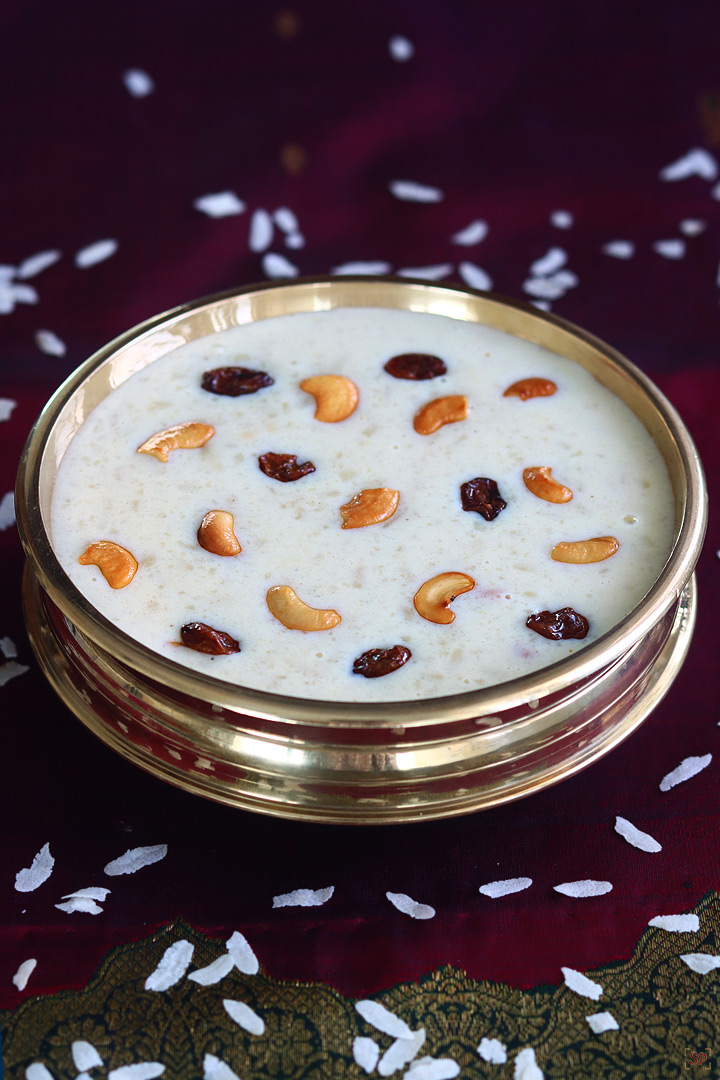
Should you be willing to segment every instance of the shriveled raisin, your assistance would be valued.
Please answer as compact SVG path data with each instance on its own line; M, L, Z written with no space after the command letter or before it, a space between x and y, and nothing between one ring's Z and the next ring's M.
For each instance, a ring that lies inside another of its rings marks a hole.
M412 654L408 648L399 645L383 649L377 648L368 650L355 660L353 664L353 673L362 675L367 678L374 678L386 675L400 668L410 659Z
M191 622L182 626L180 631L182 644L196 651L212 655L220 655L241 652L239 642L223 631L217 630L202 622Z
M400 379L419 381L428 380L446 374L447 369L443 360L431 354L409 353L395 356L384 365L384 370L394 377Z
M295 481L315 471L315 466L309 461L298 465L297 455L287 454L279 454L272 452L268 452L258 457L259 467L264 474L283 483Z
M569 606L554 612L547 610L535 613L529 616L526 622L527 627L544 637L552 640L579 639L585 638L589 630L589 620Z
M274 381L271 376L264 372L241 367L222 367L205 372L202 377L202 388L211 393L219 395L235 397L254 393L263 388L273 385Z
M497 483L493 479L477 477L461 485L460 489L462 506L463 510L478 512L486 521L492 521L508 505L500 495Z

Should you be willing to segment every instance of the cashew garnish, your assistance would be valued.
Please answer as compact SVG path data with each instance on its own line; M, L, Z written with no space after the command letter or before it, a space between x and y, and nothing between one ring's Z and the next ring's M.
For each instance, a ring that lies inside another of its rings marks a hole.
M413 423L415 431L423 435L431 434L444 425L457 422L467 418L468 412L467 397L463 395L452 395L444 397L436 398L425 405L416 413Z
M313 396L316 402L316 410L313 418L323 422L332 423L344 420L350 416L356 408L359 400L359 393L356 385L348 377L337 375L319 375L304 379L300 384L300 388Z
M382 522L390 518L396 511L399 504L400 493L396 490L385 488L365 489L356 494L347 504L340 507L340 512L343 519L341 528L346 529L363 527Z
M221 510L211 510L205 514L197 532L197 539L200 546L211 553L221 556L233 556L239 554L242 549L234 532L234 517L230 512Z
M341 617L337 612L331 609L315 609L306 604L300 599L292 588L288 586L272 586L266 594L267 605L272 615L288 628L307 632L331 629L340 623Z
M611 536L604 536L581 541L559 543L552 548L551 555L553 560L565 563L586 564L600 562L614 555L620 547L618 540Z
M155 433L138 448L137 452L152 455L162 462L167 462L170 452L177 449L193 448L202 447L214 434L214 429L211 425L195 422L187 422Z
M535 377L529 377L517 381L510 386L504 391L503 396L517 396L523 401L536 397L543 396L551 396L556 392L557 388L556 384L551 380L545 378Z
M111 588L116 589L123 588L131 582L138 568L138 562L128 550L114 542L103 540L91 544L79 559L79 563L83 565L96 565L100 570Z
M538 498L555 503L568 503L573 497L573 491L561 484L552 477L550 467L546 466L527 467L523 471L523 481L528 490Z
M474 578L459 572L445 572L430 579L423 584L415 595L414 604L416 611L426 620L440 624L448 624L455 620L455 613L449 609L449 605L458 595L471 591L475 586Z

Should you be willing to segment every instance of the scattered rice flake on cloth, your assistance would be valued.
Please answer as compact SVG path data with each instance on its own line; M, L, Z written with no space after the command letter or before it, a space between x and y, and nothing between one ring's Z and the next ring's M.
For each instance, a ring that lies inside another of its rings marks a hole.
M496 898L522 891L528 888L532 885L532 879L527 877L519 877L495 881L486 884L479 887L480 893L491 898Z
M166 949L157 967L147 978L144 985L146 990L162 992L177 984L185 974L193 955L194 947L188 940L181 939L170 946Z
M11 491L4 494L0 502L0 530L3 530L15 524L14 493Z
M274 228L273 221L269 213L263 209L258 209L253 212L250 224L248 244L251 251L256 252L261 252L266 251L272 241L274 233Z
M633 242L624 240L611 241L602 246L602 253L618 259L630 259L635 253L635 246Z
M564 979L565 985L574 992L582 996L596 1000L603 994L603 989L601 985L594 982L580 972L574 969L566 967L561 968Z
M165 1066L157 1062L144 1062L119 1067L119 1068L112 1070L108 1073L108 1080L151 1080L162 1075L165 1071Z
M552 277L532 277L524 281L522 286L523 290L529 295L540 299L551 300L561 299L564 295L566 291L566 286L556 280Z
M368 1074L373 1072L379 1059L380 1049L377 1043L372 1038L361 1036L356 1036L353 1041L353 1060Z
M563 210L555 210L550 216L550 222L554 227L562 229L568 229L572 227L574 223L574 217L571 212Z
M414 54L414 47L411 41L403 35L393 35L388 42L389 53L393 59L399 62L405 62L411 59Z
M441 190L435 187L408 180L397 180L390 183L389 188L392 195L399 200L426 203L435 203L443 200L444 194Z
M222 1060L211 1054L206 1054L203 1060L203 1080L239 1080L237 1074Z
M425 1056L414 1063L403 1075L403 1080L453 1080L460 1074L460 1067L454 1060L447 1058L437 1059Z
M23 303L34 304L38 302L39 297L37 292L33 286L0 280L0 314L8 314L14 311L16 303Z
M13 411L16 407L17 403L15 400L7 398L0 398L0 421L5 421L9 420Z
M484 1037L477 1048L478 1053L484 1061L493 1064L504 1064L507 1060L507 1050L505 1045L496 1038L489 1039Z
M13 678L23 674L30 670L28 666L12 661L0 665L0 686L3 686Z
M126 70L123 74L123 82L128 92L132 97L139 98L147 97L155 91L155 83L151 76L145 71L141 69L134 68Z
M544 1074L537 1064L534 1048L525 1048L519 1052L515 1060L513 1076L513 1080L544 1080Z
M232 190L209 194L195 199L193 203L194 208L212 218L222 218L243 213L246 209L246 205Z
M554 890L564 895L577 898L583 898L603 895L611 891L613 887L611 883L607 881L601 881L588 879L564 883L553 887Z
M29 978L37 965L37 959L31 958L21 963L12 979L12 981L18 991L23 991L26 987Z
M684 932L693 933L699 931L699 917L694 913L673 915L657 916L648 921L648 925L654 927L660 928L670 932Z
M461 278L472 288L487 291L491 290L493 286L493 282L490 276L485 270L473 263L468 261L462 261L458 267L458 271Z
M718 174L718 164L714 157L704 148L694 148L680 158L661 169L659 176L663 181L675 181L687 178L691 176L697 176L710 181L715 180Z
M414 900L406 894L387 891L385 896L397 910L416 919L429 919L435 917L436 911L432 906L420 903Z
M34 891L50 877L56 860L50 853L48 841L35 856L30 867L21 870L16 874L15 883L15 889L20 892L27 892Z
M110 893L110 889L102 887L87 887L72 892L68 894L63 895L62 899L83 898L87 898L99 901L104 901Z
M35 332L34 337L35 342L39 350L48 355L60 357L66 355L67 347L60 337L52 331L45 329L40 329Z
M684 219L679 226L681 232L685 235L691 237L696 236L704 232L707 227L707 223L705 221L698 219Z
M653 250L664 258L676 260L684 257L686 253L686 245L684 240L676 238L672 239L656 241L653 245Z
M167 855L168 847L167 843L158 845L143 846L128 850L121 856L105 865L104 872L109 876L115 876L134 873L146 866L151 865L163 859Z
M54 1080L52 1074L43 1063L38 1062L34 1062L27 1067L25 1071L26 1080Z
M298 906L307 907L320 906L326 903L334 895L334 885L317 890L298 889L285 894L280 894L273 897L273 908L277 908L289 906Z
M86 1072L93 1068L103 1066L103 1061L95 1047L90 1042L83 1040L78 1040L71 1043L71 1052L74 1065L81 1072Z
M287 247L295 250L303 248L306 242L304 236L299 232L295 232L288 235L285 242Z
M282 206L274 210L272 216L273 220L282 231L286 233L295 233L299 231L299 222L294 212L290 208Z
M240 932L235 931L231 936L226 943L226 947L236 967L244 974L256 974L259 970L259 963L255 954L245 937Z
M391 272L391 264L380 260L374 261L355 261L347 262L333 268L332 273L335 275L382 275Z
M383 1033L395 1038L412 1039L414 1034L406 1023L380 1003L369 999L363 999L355 1003L356 1009L364 1020Z
M33 277L57 262L61 257L61 252L58 250L47 250L36 254L25 259L18 268L16 276L23 280Z
M720 968L720 956L706 953L693 953L689 954L681 954L680 959L695 972L701 974L706 974L710 971Z
M214 985L227 975L235 966L232 956L226 953L222 955L206 967L195 970L188 975L188 979L203 986Z
M472 222L451 236L451 242L457 245L466 246L473 246L483 241L489 232L489 225L483 220L477 219Z
M262 260L262 266L264 274L269 278L280 278L293 277L299 275L299 269L282 254L267 251Z
M628 820L620 816L616 816L615 827L615 831L633 846L646 852L655 853L662 851L662 845L650 835L638 829Z
M223 1006L228 1015L240 1026L251 1034L259 1036L264 1034L265 1030L265 1024L262 1018L251 1008L246 1004L242 1002L230 999L223 999Z
M453 268L452 264L446 263L419 267L408 267L397 270L398 276L409 277L413 277L430 280L439 280L447 276L452 272Z
M615 1030L619 1030L619 1025L610 1012L604 1011L586 1017L586 1020L594 1034L601 1034L607 1031Z
M691 756L686 758L673 770L664 776L659 785L661 791L665 792L677 785L693 777L706 768L712 762L712 754L709 753L701 756Z
M75 897L65 902L53 905L58 909L66 913L84 913L96 915L103 912L104 909L96 903L93 899L85 897Z
M81 249L76 253L74 261L77 268L88 268L106 260L116 253L120 244L114 239L108 238L96 242Z
M539 259L533 262L530 267L530 271L533 276L546 276L551 274L563 267L567 261L567 252L563 249L554 245Z
M383 1055L378 1064L378 1072L380 1076L390 1076L414 1060L425 1042L426 1038L426 1033L423 1027L412 1033L411 1039L398 1037Z

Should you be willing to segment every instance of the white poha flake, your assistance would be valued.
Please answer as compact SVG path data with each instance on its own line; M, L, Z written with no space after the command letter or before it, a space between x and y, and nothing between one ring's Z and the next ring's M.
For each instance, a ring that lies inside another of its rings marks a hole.
M699 919L698 914L690 914L657 916L648 921L648 925L654 927L660 928L670 932L676 932L693 933L699 931Z
M453 268L452 264L444 263L418 267L408 267L397 270L398 276L409 277L431 280L439 280L447 276L452 272Z
M123 82L128 92L132 97L141 98L149 96L155 89L155 83L151 76L145 71L141 69L134 68L126 70L123 74Z
M661 791L665 792L671 789L677 785L693 777L706 768L712 762L712 753L700 756L691 756L685 759L673 770L664 776L659 785Z
M71 1043L71 1051L73 1062L78 1071L86 1072L93 1068L103 1066L103 1061L95 1047L90 1042L83 1040L78 1040Z
M705 231L707 224L705 221L698 219L684 219L679 226L681 232L686 236L693 237L698 235Z
M25 280L35 276L50 266L56 263L61 257L61 252L58 250L47 250L36 254L25 259L18 268L16 276L20 279Z
M297 250L303 248L306 242L304 236L299 232L293 232L287 236L285 242L287 247L293 250Z
M530 269L531 274L535 276L546 276L553 273L565 265L567 261L567 252L560 247L554 246L549 249L544 256L532 263Z
M34 339L39 350L48 355L56 356L60 357L66 355L67 347L60 337L52 331L45 329L40 329L35 332Z
M12 981L18 991L23 991L26 987L30 976L37 965L37 961L34 957L21 963L12 979Z
M162 1075L165 1071L165 1066L157 1062L143 1062L119 1067L119 1068L112 1070L108 1073L108 1080L152 1080Z
M619 1026L617 1022L610 1012L604 1011L586 1017L586 1020L594 1034L601 1034L608 1031L615 1030L619 1030Z
M146 866L151 865L163 859L167 855L168 847L167 843L158 845L144 846L130 849L121 856L105 865L104 872L109 876L115 876L134 873Z
M472 288L487 291L491 290L493 286L493 282L490 276L485 270L473 263L468 261L462 261L458 267L458 271L461 278Z
M414 1034L407 1024L400 1018L386 1008L381 1003L368 999L363 999L355 1003L355 1008L364 1020L383 1033L395 1038L412 1039Z
M265 1031L265 1024L262 1018L251 1008L246 1004L242 1002L230 999L223 999L223 1006L228 1015L240 1026L251 1034L258 1036L263 1035Z
M29 671L29 667L14 661L10 661L0 666L0 686L4 685L12 679Z
M244 936L236 930L231 936L226 943L226 947L236 967L244 974L256 974L259 970L259 963L254 952Z
M368 1037L358 1036L353 1039L353 1060L368 1074L373 1072L379 1059L380 1051L378 1044L372 1039Z
M272 219L269 213L263 209L258 209L253 212L250 224L249 237L248 244L251 251L256 252L265 252L272 242L274 231L274 227Z
M693 953L689 954L681 954L680 959L695 972L701 974L706 974L710 971L720 968L720 956L706 953Z
M28 1066L25 1071L26 1080L54 1080L52 1073L47 1068L43 1063L35 1062Z
M396 909L416 919L429 919L435 916L436 912L434 908L429 905L423 904L414 900L406 894L387 891L386 897Z
M561 970L563 974L565 984L569 989L578 994L596 1000L602 995L603 991L602 986L594 982L577 970L562 966Z
M5 398L0 398L0 422L9 420L13 411L17 405L16 400Z
M247 205L232 191L225 191L202 196L193 201L194 208L212 218L222 218L243 213Z
M239 1080L237 1074L222 1060L211 1054L206 1054L203 1060L203 1080Z
M715 180L718 174L718 165L714 157L704 148L695 148L672 163L660 170L660 179L667 181L675 181L687 178L691 176L697 176L710 181Z
M0 314L8 314L14 311L16 303L24 303L33 304L38 302L39 298L37 291L31 286L14 282L9 282L0 280Z
M317 890L303 889L298 889L286 894L280 894L273 897L273 908L292 906L310 907L323 905L331 898L334 893L334 885Z
M658 241L653 244L653 250L658 254L667 259L676 260L683 258L686 253L686 245L684 240L677 238L673 239L663 240Z
M295 233L299 231L299 222L297 217L291 209L287 207L280 207L273 211L272 217L274 222L281 230L287 234Z
M391 264L387 262L376 260L370 261L355 261L347 262L336 267L331 271L335 275L382 275L391 272Z
M493 1064L504 1064L507 1060L507 1051L506 1047L502 1042L495 1038L489 1039L484 1037L477 1048L477 1052L484 1061Z
M395 35L390 38L388 45L389 52L392 58L399 62L405 62L411 59L414 54L414 47L412 43L407 37L400 35Z
M35 856L30 867L21 870L16 874L15 883L15 889L20 892L32 892L45 882L51 876L55 861L49 850L49 843L46 843Z
M299 275L299 269L284 256L280 253L268 252L263 256L262 263L262 268L265 275L270 279L293 277Z
M403 1080L453 1080L460 1074L460 1067L454 1060L447 1058L437 1059L429 1057L423 1057L413 1064L403 1075Z
M605 894L611 891L613 887L611 882L588 879L564 883L554 886L554 890L564 895L577 898L582 898L593 897Z
M148 977L145 982L145 989L159 992L163 992L177 984L185 974L193 955L194 947L188 940L181 939L170 946L166 949L157 967Z
M496 898L522 891L528 888L532 885L532 879L527 877L519 877L515 878L494 881L478 887L480 893L491 898Z
M108 238L96 242L81 249L76 253L74 261L77 268L88 268L106 260L117 252L119 244L115 239Z
M389 188L392 195L399 200L426 203L435 203L441 201L444 197L443 192L438 188L408 180L398 180L390 183Z
M635 246L633 242L624 240L611 241L602 246L602 252L609 256L620 259L630 259L635 253Z
M17 657L17 648L13 640L9 637L6 636L0 639L0 650L5 658L12 659Z
M104 909L91 898L83 897L75 897L65 902L53 905L59 910L69 914L76 913L83 913L95 915L102 913Z
M188 979L203 986L214 985L227 975L234 967L234 962L232 957L226 953L218 958L210 964L203 968L195 970L188 975Z
M573 214L568 211L562 210L556 210L551 213L550 218L550 222L554 227L562 229L568 229L572 227L574 223L574 219Z
M566 291L565 286L557 282L551 277L538 277L526 279L523 283L522 288L529 295L538 298L548 300L556 300L562 298Z
M537 1064L534 1048L525 1048L519 1052L515 1060L513 1076L513 1080L544 1080L544 1074Z
M635 847L641 850L652 853L656 853L662 851L662 845L648 834L638 829L628 820L620 816L616 816L615 827L615 831Z
M397 1038L383 1055L378 1064L378 1072L380 1076L390 1076L414 1060L427 1039L424 1027L419 1030L412 1032L411 1038Z
M483 220L477 219L472 222L451 236L451 243L463 246L473 246L483 241L487 235L489 230L488 224Z
M83 898L87 898L99 901L104 901L110 893L111 890L103 887L86 887L64 895L61 899Z
M0 502L0 531L15 524L14 493L11 491L4 494Z

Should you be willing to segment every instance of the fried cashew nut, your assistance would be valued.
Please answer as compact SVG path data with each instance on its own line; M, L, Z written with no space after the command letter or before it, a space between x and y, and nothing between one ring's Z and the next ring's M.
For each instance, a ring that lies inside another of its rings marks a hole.
M327 423L335 423L347 419L356 409L359 399L358 387L348 377L337 375L319 375L304 379L300 384L300 388L315 398L316 404L315 419Z
M384 488L364 489L357 494L346 504L340 507L343 529L359 528L379 523L388 520L396 511L399 505L400 493L396 490Z
M532 494L541 499L550 502L559 504L569 502L573 497L573 491L552 478L552 469L547 466L526 467L523 471L523 480L526 487Z
M445 572L430 579L423 584L415 595L414 604L416 611L425 619L431 622L441 624L448 624L454 621L455 613L450 610L449 606L457 596L470 591L475 587L475 580L468 575L458 572Z
M552 559L559 562L577 564L585 564L596 563L608 559L619 550L620 545L617 539L611 536L604 536L581 541L559 543L552 548L551 555Z
M468 408L467 397L463 395L452 395L434 399L422 407L416 414L413 421L414 430L422 435L428 435L433 433L443 426L466 419L468 415Z
M96 565L100 570L111 588L118 589L125 587L131 582L138 568L138 563L134 556L126 549L115 542L104 540L91 544L79 559L79 563L83 565Z
M272 586L266 594L266 600L269 611L276 618L287 628L306 632L319 631L331 629L341 622L341 616L335 611L331 609L315 609L306 604L300 599L292 588L288 586Z
M185 449L202 447L216 433L211 425L197 422L187 422L155 433L138 448L136 452L152 455L162 462L167 462L171 451L179 449Z
M503 393L503 397L515 396L519 397L522 401L537 397L551 396L556 393L557 388L556 384L551 380L545 378L535 377L529 377L517 381L509 386Z
M234 517L230 512L221 510L212 510L205 513L197 532L197 540L199 545L212 554L228 557L237 555L243 550L234 532Z

